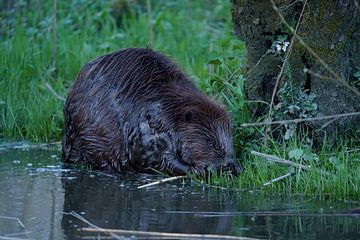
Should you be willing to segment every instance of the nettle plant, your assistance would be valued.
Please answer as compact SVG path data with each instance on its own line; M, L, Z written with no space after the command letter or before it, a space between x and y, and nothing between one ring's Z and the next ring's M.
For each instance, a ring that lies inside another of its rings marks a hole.
M316 95L307 91L308 90L303 90L299 87L295 87L290 84L286 83L278 90L277 95L279 102L275 107L275 111L274 116L276 120L286 120L304 118L302 119L313 117L317 114L318 105L315 103ZM284 139L288 140L295 134L298 124L296 123L287 123L289 124L284 124L285 128L285 132Z

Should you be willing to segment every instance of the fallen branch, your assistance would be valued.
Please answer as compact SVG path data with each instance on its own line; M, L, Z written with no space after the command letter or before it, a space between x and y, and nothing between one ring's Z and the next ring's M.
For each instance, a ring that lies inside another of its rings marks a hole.
M24 232L22 233L18 233L21 234L25 234L27 237L28 240L29 238L28 232L29 233L26 228L25 226L19 218L13 217L4 216L0 216L0 219L11 220L18 222L18 223L24 230ZM0 239L10 239L14 240L18 239L22 239L23 238L8 237L4 236L0 236Z
M205 234L196 234L174 233L162 232L140 231L127 230L115 229L103 229L85 228L81 228L78 230L85 232L95 232L110 233L114 233L126 235L134 235L141 236L166 238L187 239L226 239L247 240L255 240L256 238L241 237L225 235Z
M143 185L136 187L139 189L148 187L160 184L166 182L168 182L180 179L188 178L188 176L174 176L176 177L172 177L166 178L153 182Z
M360 115L360 112L351 112L353 113L349 113L341 114L331 115L320 117L308 118L304 119L300 118L296 119L288 120L272 121L274 122L269 121L256 123L245 123L240 125L240 127L249 127L258 126L273 125L280 124L295 123L316 121L328 119L344 117L347 117Z
M324 175L327 175L334 176L334 175L328 172L315 168L312 167L308 165L304 165L293 162L289 160L284 159L273 155L270 155L254 151L251 151L252 156L253 155L262 157L266 159L266 160L291 166L304 170L314 170Z
M99 230L100 231L104 229L102 228L101 228L94 224L90 222L76 212L74 211L69 212L71 213L63 213L66 214L70 215L87 224L95 229ZM107 234L110 235L112 237L116 239L123 239L122 237L110 232Z
M249 240L258 240L254 238L241 237L225 235L200 234L192 234L172 233L160 232L138 231L129 230L115 229L105 229L98 226L90 222L80 215L74 211L65 214L70 215L87 224L92 228L81 228L78 230L85 232L92 232L108 234L109 235L116 239L123 239L123 237L117 234L128 235L132 235L152 237L158 237L162 238L164 237L180 239L226 239Z

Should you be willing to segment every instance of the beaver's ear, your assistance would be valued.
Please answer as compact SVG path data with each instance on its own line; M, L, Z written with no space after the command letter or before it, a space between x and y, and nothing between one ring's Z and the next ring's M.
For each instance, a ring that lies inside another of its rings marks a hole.
M184 117L185 122L192 122L193 118L193 113L190 111L186 111Z

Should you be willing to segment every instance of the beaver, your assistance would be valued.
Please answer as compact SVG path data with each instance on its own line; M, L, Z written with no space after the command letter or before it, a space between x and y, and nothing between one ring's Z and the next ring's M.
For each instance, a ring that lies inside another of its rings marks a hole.
M87 164L98 170L114 170L120 172L128 171L143 172L161 172L173 175L184 175L190 173L202 175L210 171L227 171L237 176L240 171L240 165L234 158L230 119L229 115L222 106L203 94L183 72L169 59L164 55L147 48L130 48L121 50L96 58L85 65L80 71L68 94L64 109L64 135L62 143L62 159L63 163Z

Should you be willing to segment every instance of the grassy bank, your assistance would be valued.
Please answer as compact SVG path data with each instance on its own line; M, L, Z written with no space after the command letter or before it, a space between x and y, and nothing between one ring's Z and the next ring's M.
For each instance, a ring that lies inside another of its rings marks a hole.
M243 162L246 170L239 178L230 180L225 177L211 179L212 184L242 188L251 188L283 192L297 192L307 194L333 194L345 198L360 198L360 171L359 146L350 140L334 147L327 143L314 147L303 134L298 134L287 140L275 140L271 137L264 138L265 127L240 128L240 124L251 120L243 92L243 67L245 63L245 45L233 35L230 13L230 3L226 1L152 1L151 10L144 4L134 4L129 8L117 6L115 17L111 12L112 6L109 2L75 0L77 1L57 1L55 22L53 1L30 1L31 4L19 1L7 9L3 5L1 14L0 65L0 138L19 139L27 139L38 142L59 141L62 131L62 115L63 101L50 90L49 85L60 96L65 97L68 89L82 65L94 57L120 48L149 46L170 56L191 76L199 87L209 95L214 95L226 104L233 117L235 146L239 160ZM325 170L336 176L320 174L316 171L298 171L274 164L249 153L253 151L274 155ZM261 184L292 171L294 175L264 188Z

